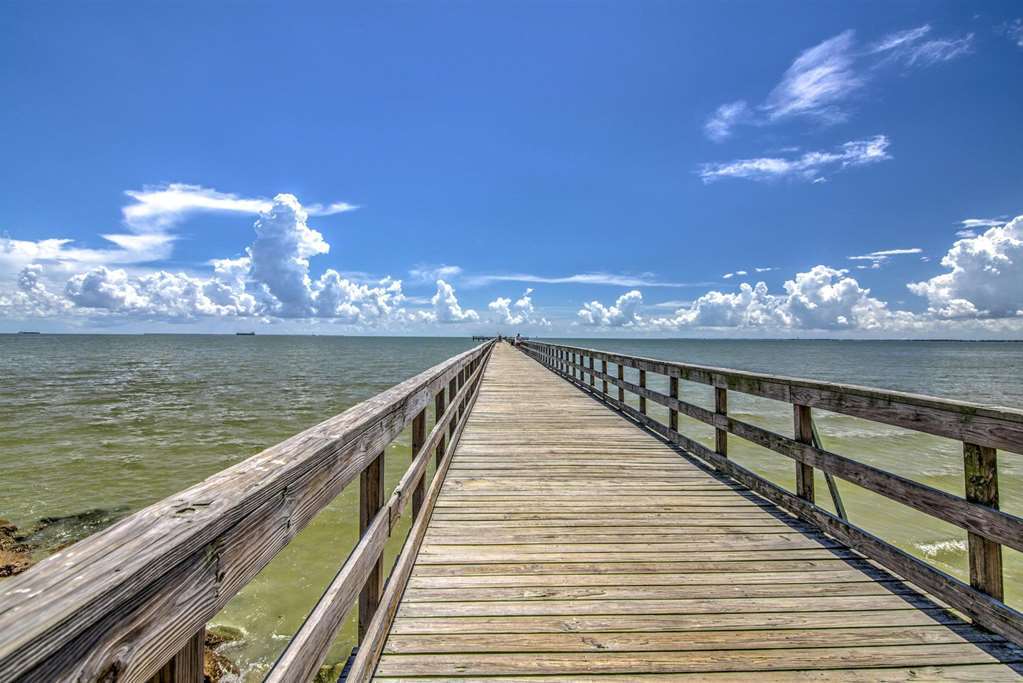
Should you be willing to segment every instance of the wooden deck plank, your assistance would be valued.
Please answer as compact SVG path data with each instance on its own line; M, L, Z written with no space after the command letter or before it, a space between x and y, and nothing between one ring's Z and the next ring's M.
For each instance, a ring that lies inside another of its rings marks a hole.
M762 680L1010 680L1023 671L1022 650L962 622L942 605L727 478L686 457L512 348L499 344L490 360L476 404L454 455L376 673L379 680L571 680L628 681L690 679L748 680L752 671Z

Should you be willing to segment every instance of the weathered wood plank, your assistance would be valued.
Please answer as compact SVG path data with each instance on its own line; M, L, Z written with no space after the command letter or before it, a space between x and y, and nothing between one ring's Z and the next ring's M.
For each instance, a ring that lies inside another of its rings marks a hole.
M5 581L0 593L0 680L65 680L101 678L116 670L121 681L147 680L205 624L229 599L257 573L395 437L432 398L434 392L470 360L491 349L488 343L451 359L170 498L134 514L106 530L50 557L23 575Z
M193 636L181 650L150 679L149 683L202 683L204 679L203 663L204 653L205 628L202 628Z
M964 459L965 493L967 500L995 510L999 507L999 497L997 467L997 454L994 449L969 443L964 443ZM971 531L968 536L970 580L973 587L999 600L1004 597L1001 545Z
M1023 411L1012 409L848 384L825 382L649 359L574 347L565 348L638 369L749 394L841 413L1016 453L1023 453Z
M385 499L385 477L384 472L385 452L381 452L367 468L360 475L359 513L360 517L360 536L364 538L383 507ZM358 607L358 640L362 641L379 603L386 575L384 569L382 555L377 555L373 566L367 575L362 589L359 594Z
M651 428L652 417L604 394L604 380L624 391L629 384L608 375L602 356L585 353L565 364L566 375L580 373L569 385L522 356L497 352L449 469L375 674L386 677L529 679L536 676L575 680L716 675L731 672L747 680L751 670L793 673L788 654L798 667L827 670L914 670L944 661L949 667L984 666L996 675L1019 654L999 636L977 630L928 597L817 529L817 520L797 521L747 483L732 484L735 463L708 449L724 472L720 476L694 458L663 459L674 451L635 424ZM728 429L730 417L709 412L716 428ZM602 360L600 370L590 368L581 358ZM691 440L679 436L678 446L692 446ZM555 349L542 358L558 357Z

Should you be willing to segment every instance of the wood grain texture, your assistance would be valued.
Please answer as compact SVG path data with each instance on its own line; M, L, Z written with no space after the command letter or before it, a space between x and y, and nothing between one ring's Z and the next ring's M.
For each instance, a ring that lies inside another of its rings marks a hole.
M648 677L765 677L769 680L873 679L870 672L885 669L898 681L923 674L933 679L966 680L968 672L996 679L1014 677L1023 653L1000 636L974 628L933 598L757 494L753 488L680 453L631 420L652 418L604 393L602 380L615 381L604 368L591 374L587 363L563 360L569 352L554 348L542 355L568 382L509 347L498 347L493 353L473 409L449 465L374 673L379 680L644 680Z
M835 383L656 360L575 347L565 346L570 352L588 355L628 367L749 394L850 415L958 440L1023 454L1023 411L1014 409L840 383ZM540 342L526 342L526 348L536 349Z
M493 343L486 343L440 364L338 415L167 499L129 516L115 525L40 562L31 571L3 582L0 600L0 681L100 680L114 676L119 681L147 681L321 510L367 467L466 363L489 351Z
M667 396L628 382L619 382L619 388L645 397L669 408L669 427L673 432L678 429L677 414L682 414L742 438L796 460L798 472L801 463L809 468L816 468L920 511L961 527L978 536L1023 551L1023 518L999 510L995 507L974 504L964 498L825 450L808 442L804 443L794 439L728 416L720 417L713 411L678 399L678 378L670 379L672 396ZM611 378L612 384L619 381Z
M205 628L202 628L190 639L182 649L171 658L148 683L204 683L204 672L203 668L204 652Z
M997 467L997 454L994 449L964 442L964 460L965 494L968 501L982 505L995 510L999 507L999 497ZM1004 595L1001 546L996 542L970 531L968 535L968 550L971 586L1002 601Z

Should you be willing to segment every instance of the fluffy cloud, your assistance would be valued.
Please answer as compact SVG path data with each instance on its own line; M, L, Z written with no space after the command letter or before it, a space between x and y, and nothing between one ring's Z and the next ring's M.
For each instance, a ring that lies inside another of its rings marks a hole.
M123 270L101 266L93 270L74 276L68 280L64 292L68 301L81 308L100 309L107 313L153 318L190 319L206 316L241 316L256 314L256 300L250 295L216 279L192 277L181 273L158 272L134 277L130 276Z
M40 281L41 264L28 265L21 271L16 292L0 300L0 305L8 315L44 315L56 309L100 315L173 320L188 320L203 317L231 317L248 316L290 318L324 318L354 325L406 320L401 282L387 278L372 285L354 283L330 268L314 281L309 275L309 258L330 251L321 233L307 226L307 213L293 195L283 194L274 198L261 212L254 225L256 236L243 257L213 260L214 274L208 277L162 271L134 275L123 269L100 265L70 276L61 295L50 292ZM217 193L209 201L236 202ZM177 201L181 198L175 193L159 201ZM160 230L167 224L151 223ZM62 244L52 246L59 251Z
M293 195L282 194L277 196L271 206L259 216L255 224L256 239L248 249L249 276L266 307L275 315L282 317L308 317L317 310L317 291L312 285L309 275L309 257L329 253L329 247L321 233L306 226L307 214ZM324 275L334 278L331 270Z
M705 184L728 178L737 178L758 181L765 181L786 178L817 182L825 180L827 173L847 168L868 165L891 159L887 151L890 143L886 135L878 135L869 139L846 142L835 150L807 152L796 158L771 157L735 160L729 162L704 164L698 173Z
M449 323L476 322L480 319L477 312L471 309L463 309L458 301L454 288L443 280L436 280L437 290L431 299L432 311L419 312L419 318L430 322Z
M706 293L687 306L678 309L671 317L649 320L651 327L673 329L692 327L725 327L771 329L856 330L875 330L887 325L898 325L911 320L909 314L889 311L886 303L870 296L870 290L863 287L845 271L818 265L784 283L785 294L771 294L763 281L752 285L743 282L736 293L713 291Z
M74 307L63 297L49 291L41 280L42 266L38 264L31 264L22 269L17 278L17 288L9 293L0 292L0 313L4 313L21 318L45 317L66 314Z
M925 281L907 285L912 292L927 299L930 313L939 318L1005 318L1023 315L1023 215L1002 226L991 227L982 234L957 241L942 259L941 264L950 271Z
M537 317L531 296L533 289L527 288L522 296L513 303L511 299L506 297L500 297L489 303L488 308L493 312L492 322L505 325L513 325L534 324L542 326L549 326L550 322L541 317Z
M643 318L638 314L642 303L642 294L637 290L632 290L620 296L612 306L605 306L598 301L592 301L584 304L577 314L582 324L589 326L614 327L636 327L643 324Z

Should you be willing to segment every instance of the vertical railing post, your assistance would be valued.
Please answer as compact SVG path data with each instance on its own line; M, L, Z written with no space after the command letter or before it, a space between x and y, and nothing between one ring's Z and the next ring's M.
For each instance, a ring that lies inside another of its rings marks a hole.
M182 649L153 676L147 683L202 683L204 679L203 665L204 653L205 625L193 635Z
M594 370L595 368L593 355L589 355L589 383L590 387L595 387L595 379Z
M465 379L465 367L463 366L455 377L457 377L456 392L461 390L464 385ZM459 400L456 410L457 410L455 419L460 421L462 417L464 408L464 400Z
M999 497L997 471L997 449L969 443L963 443L965 484L965 496L968 501L996 509L999 509ZM972 532L968 532L968 547L970 575L970 582L973 587L991 596L1000 601L1004 600L1002 561L1002 550L1000 544Z
M679 378L675 376L669 376L669 394L671 398L679 399ZM678 411L674 409L669 409L669 427L672 431L677 432L679 427L678 415Z
M443 388L436 394L434 403L435 411L435 424L440 422L446 410L446 396L444 388ZM435 455L435 462L437 467L440 466L446 446L446 436L443 432L438 440Z
M717 420L727 420L728 400L727 389L723 387L715 387L714 391L715 401L715 412ZM728 457L728 432L726 427L720 426L715 426L715 452L723 457Z
M617 363L616 366L617 367L616 376L619 381L618 388L618 401L621 407L625 405L625 390L623 386L624 376L624 367L622 363Z
M456 410L457 408L454 401L457 391L457 376L449 380L447 398L448 410ZM448 438L449 442L453 440L457 421L457 414L454 415L449 423L448 432Z
M383 451L376 456L368 467L361 472L360 479L360 536L366 532L373 519L384 503L384 468L385 452ZM358 638L361 643L376 611L383 591L384 580L383 553L369 575L359 597L358 626Z
M607 373L608 367L606 359L602 359L601 364L602 376L602 393L605 400L607 399L608 391Z
M412 420L411 449L413 459L419 453L426 441L426 409L424 407ZM413 519L417 518L425 497L426 476L425 471L423 475L420 479L413 492L412 499L412 511Z
M813 445L813 429L812 412L809 406L794 404L794 436L795 440L805 444ZM796 460L796 493L798 497L813 504L815 498L814 489L814 470L811 466Z
M639 398L639 407L640 413L645 415L647 411L647 401L645 396L641 394ZM646 371L641 369L639 372L639 386L642 388L646 388L646 382L647 380Z

